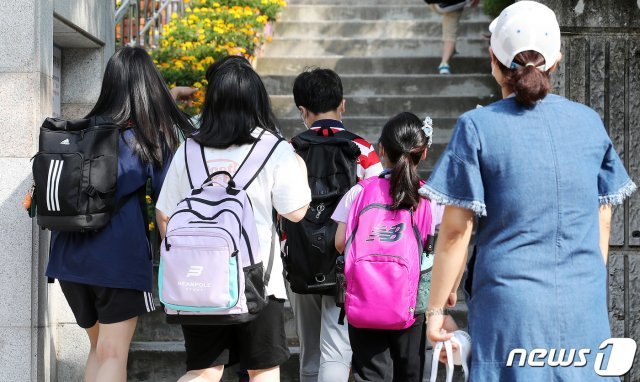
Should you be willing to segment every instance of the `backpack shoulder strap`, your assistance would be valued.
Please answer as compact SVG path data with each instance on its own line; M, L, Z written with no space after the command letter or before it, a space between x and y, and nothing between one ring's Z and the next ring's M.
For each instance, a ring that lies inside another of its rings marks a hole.
M334 134L334 137L348 140L353 141L356 139L362 138L348 130L344 129L343 129Z
M185 142L184 146L185 152L185 166L191 189L201 185L210 175L206 160L203 146L191 138L188 138Z
M246 191L264 167L277 147L284 139L272 134L267 134L264 129L257 138L250 150L233 177L236 187Z

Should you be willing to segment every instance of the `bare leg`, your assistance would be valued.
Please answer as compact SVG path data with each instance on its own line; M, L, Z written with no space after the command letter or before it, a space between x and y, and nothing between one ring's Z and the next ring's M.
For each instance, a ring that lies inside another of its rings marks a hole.
M96 351L99 333L99 325L97 322L92 328L85 329L88 335L90 342L90 349L88 357L86 362L85 369L85 376L84 378L85 382L95 382L97 377L98 365Z
M443 44L443 50L441 62L443 64L448 64L450 61L454 53L456 44L455 41L444 41Z
M127 372L126 368L130 343L137 323L137 317L121 322L113 324L99 324L99 333L96 352L98 367L96 382L126 382L127 378Z
M219 382L222 377L224 369L223 365L205 369L195 370L190 370L177 381L179 382Z
M256 370L248 370L250 377L251 382L280 382L280 375L279 366L268 369Z
M443 49L441 62L439 68L446 67L444 73L441 69L442 74L449 74L449 63L455 51L455 48L459 25L462 14L462 10L446 13L443 15L442 24Z

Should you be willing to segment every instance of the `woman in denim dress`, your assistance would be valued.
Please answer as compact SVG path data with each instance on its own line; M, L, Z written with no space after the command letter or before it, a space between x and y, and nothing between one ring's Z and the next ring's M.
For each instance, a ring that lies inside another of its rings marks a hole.
M596 354L602 341L611 337L606 301L607 285L606 267L611 206L622 203L636 188L615 151L598 114L588 107L548 93L550 86L549 74L560 60L560 31L554 12L537 2L521 1L505 9L491 25L492 73L501 87L504 99L488 106L465 113L459 119L450 143L421 193L447 206L438 239L428 312L428 338L433 342L449 339L455 325L444 310L450 291L454 290L464 264L471 233L477 216L475 251L469 262L465 288L469 310L469 329L472 340L470 377L472 381L601 381L594 369ZM534 348L546 349L549 353L536 357L541 367L519 366L521 355L516 356L512 366L507 366L510 351L519 348L531 352ZM580 362L579 349L590 349L586 366L548 366L562 356L561 349L567 349L562 360Z

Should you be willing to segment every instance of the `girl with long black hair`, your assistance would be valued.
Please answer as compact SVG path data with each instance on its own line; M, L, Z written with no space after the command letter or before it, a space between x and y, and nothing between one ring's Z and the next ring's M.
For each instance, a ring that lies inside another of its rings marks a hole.
M193 127L175 104L168 89L149 56L143 49L127 47L115 53L107 64L98 101L87 117L111 117L122 129L119 140L117 188L115 192L117 203L120 207L105 227L95 232L52 232L50 257L46 275L59 280L63 292L79 325L87 331L90 343L90 349L85 370L85 381L126 381L126 366L129 347L139 315L155 310L152 294L152 260L141 204L137 196L150 177L155 198L158 194L173 153L179 144L178 132L190 133Z
M368 179L354 186L341 200L332 217L339 224L334 241L339 252L345 252L345 275L348 284L364 283L370 285L383 282L383 277L377 278L380 274L369 273L366 282L364 278L359 282L348 276L348 266L355 267L352 252L345 251L347 222L363 218L361 213L375 205L385 205L398 223L394 227L399 229L383 239L387 227L381 222L374 222L374 229L368 235L367 242L378 240L389 243L399 241L401 236L411 238L414 233L402 221L401 215L395 215L398 210L411 210L411 224L415 223L423 244L439 221L442 208L421 197L418 192L422 183L418 170L418 164L425 159L431 139L432 129L428 119L424 122L412 113L404 112L393 117L384 125L379 142L379 152L386 170L375 180ZM418 382L422 380L425 357L425 319L423 314L415 314L413 323L403 329L391 329L376 327L382 317L372 318L369 323L356 327L354 322L349 322L349 338L353 352L352 367L356 381L387 381L392 369L393 381ZM358 239L364 239L369 231L365 230L365 236L357 236L353 228L350 234L351 246L361 244ZM394 254L403 249L394 248L390 245L384 248ZM410 277L419 278L419 267L414 269L417 273L410 272ZM358 295L352 299L366 300L364 296ZM349 294L345 305L349 305ZM351 319L347 308L347 319ZM353 297L357 294L352 288Z
M224 171L233 177L244 160L264 160L250 156L252 144L262 137L278 134L268 95L262 81L246 59L238 56L229 56L212 65L207 72L208 87L206 91L202 114L198 119L200 127L191 139L202 146L202 154L209 174ZM275 255L266 292L268 303L255 319L247 323L222 326L208 325L182 325L185 341L187 372L179 381L220 381L225 366L238 362L242 368L247 369L253 382L279 382L279 366L290 358L284 328L284 301L287 297L282 275L283 267L280 257ZM304 217L311 199L305 165L286 141L281 141L247 188L255 219L262 258L267 260L271 252L279 253L279 242L273 239L274 222L272 213L274 209L284 218L297 222ZM190 174L185 164L184 144L177 152L168 172L156 207L160 231L164 237L168 221L179 202L191 193ZM220 175L220 182L228 182L227 175ZM194 180L194 186L198 187L204 180Z

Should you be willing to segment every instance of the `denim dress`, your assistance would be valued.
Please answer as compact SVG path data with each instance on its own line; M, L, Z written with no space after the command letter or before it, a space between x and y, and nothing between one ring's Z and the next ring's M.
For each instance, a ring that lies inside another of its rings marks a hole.
M475 251L469 262L465 289L469 311L469 330L472 340L471 381L601 381L593 369L600 343L611 336L607 308L607 272L599 247L599 205L619 204L637 188L625 170L597 113L588 107L555 95L549 95L533 107L523 107L512 97L466 113L460 117L450 142L421 193L442 204L462 207L473 211L478 218ZM543 362L541 367L519 366L521 355L516 356L512 367L507 366L508 354L517 347L524 350L547 349L547 355L533 360ZM575 350L574 360L579 363L579 349L589 349L586 366L548 366L562 356L561 349L566 349L563 360L567 361Z

